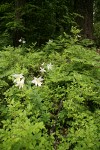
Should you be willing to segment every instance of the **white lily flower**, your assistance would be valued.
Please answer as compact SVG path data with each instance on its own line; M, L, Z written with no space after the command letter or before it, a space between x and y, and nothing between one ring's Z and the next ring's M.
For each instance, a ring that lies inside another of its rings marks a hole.
M82 36L78 35L76 36L79 38Z
M32 83L36 85L37 86L41 86L42 84L42 82L44 79L40 77L38 78L34 77L34 80L32 80Z
M19 81L17 81L15 86L18 86L20 88L18 89L23 88L24 84L24 82L25 78L23 78Z
M54 41L49 39L48 43L52 43Z
M22 42L22 39L19 39L19 42Z
M27 42L23 40L22 43L25 44Z
M11 75L15 78L14 83L15 83L19 81L21 81L19 80L23 78L23 74L13 74L15 75Z
M53 65L50 63L51 64L47 64L47 68L48 70L52 70Z
M43 68L41 67L40 67L40 72L43 73L47 71Z

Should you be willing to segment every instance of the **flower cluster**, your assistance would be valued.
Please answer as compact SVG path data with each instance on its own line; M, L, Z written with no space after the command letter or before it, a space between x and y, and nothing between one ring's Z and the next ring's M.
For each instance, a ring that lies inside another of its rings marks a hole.
M20 74L13 74L12 77L16 78L14 80L15 86L18 86L20 88L18 89L23 88L24 84L25 78L22 73ZM41 86L44 79L40 76L39 78L35 77L34 78L31 82L32 83L36 85L34 86ZM43 68L44 64L43 62L42 67L40 67L40 71L42 74L46 72L47 71ZM52 70L53 65L50 63L51 64L47 64L47 68L48 70Z
M24 78L23 74L13 74L15 75L11 75L15 78L14 80L15 86L18 86L20 90L21 87L22 89L24 85L25 76Z
M25 38L20 37L22 38L18 40L20 43L25 44L27 42L23 39Z

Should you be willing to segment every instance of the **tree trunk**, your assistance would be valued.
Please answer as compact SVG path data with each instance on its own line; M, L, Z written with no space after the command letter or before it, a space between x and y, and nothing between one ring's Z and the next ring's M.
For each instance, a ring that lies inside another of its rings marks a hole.
M22 8L25 4L25 0L15 0L15 23L16 23L20 24L22 19ZM17 47L19 44L19 40L23 35L22 29L18 26L16 27L15 28L13 32L13 43L14 47Z
M82 31L81 33L85 39L86 38L93 39L93 1L95 0L74 0L74 12L82 16L82 17L77 16L76 21Z

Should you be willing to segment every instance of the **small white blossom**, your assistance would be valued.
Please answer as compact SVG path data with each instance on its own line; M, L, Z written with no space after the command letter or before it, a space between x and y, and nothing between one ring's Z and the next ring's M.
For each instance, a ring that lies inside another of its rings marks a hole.
M54 41L49 39L48 43L52 43Z
M79 38L82 36L78 35L76 36Z
M22 42L22 39L19 39L19 42Z
M27 42L23 40L22 43L25 44Z
M34 77L34 80L32 80L32 83L36 85L37 86L41 86L42 84L43 78L39 77L39 78Z
M19 42L25 44L27 42L23 39L25 38L20 37L22 38L18 40Z
M15 75L11 75L15 78L14 83L15 83L19 81L21 81L19 80L23 78L23 74L13 74Z
M40 72L43 73L47 71L43 68L41 67L40 67Z
M24 84L24 82L25 78L20 79L22 80L16 82L15 86L18 86L20 88L18 89L23 88Z
M44 62L40 65L44 66Z
M50 63L51 64L47 64L47 68L48 70L52 70L53 65Z

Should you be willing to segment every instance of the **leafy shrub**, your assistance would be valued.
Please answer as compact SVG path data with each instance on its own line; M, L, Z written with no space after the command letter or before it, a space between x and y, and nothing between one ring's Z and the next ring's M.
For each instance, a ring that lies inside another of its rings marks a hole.
M47 150L87 150L95 150L93 149L99 150L100 145L99 142L100 135L99 132L99 120L100 113L99 108L100 104L99 99L100 101L100 76L99 78L100 71L99 64L100 56L96 53L94 49L91 50L80 45L75 44L74 39L70 37L70 39L64 38L60 36L56 41L49 41L42 49L42 51L37 51L31 48L27 49L24 47L14 48L9 46L4 48L0 53L1 60L0 65L0 77L1 75L0 84L0 95L1 109L0 107L1 114L0 118L1 122L0 137L1 140L0 145L0 149L5 150L40 150L38 149ZM19 86L18 82L23 80L14 77L18 75L24 76L25 82Z

